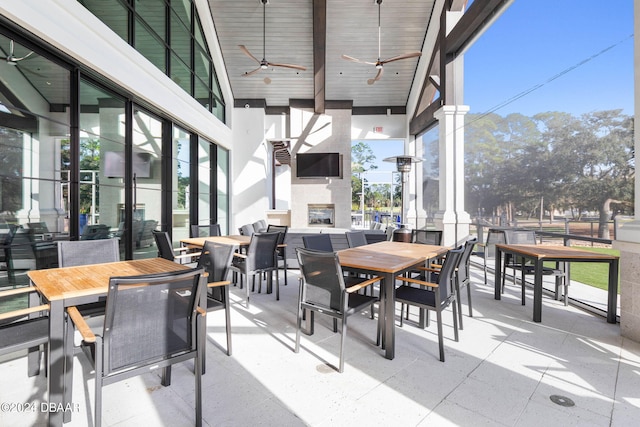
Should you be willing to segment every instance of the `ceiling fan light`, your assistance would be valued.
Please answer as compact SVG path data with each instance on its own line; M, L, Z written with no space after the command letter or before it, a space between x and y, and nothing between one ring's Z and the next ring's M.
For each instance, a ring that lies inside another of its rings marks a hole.
M8 59L7 62L8 64L13 66L17 66L17 61L12 60Z
M261 63L260 68L264 70L268 69L268 65L266 64L262 64Z

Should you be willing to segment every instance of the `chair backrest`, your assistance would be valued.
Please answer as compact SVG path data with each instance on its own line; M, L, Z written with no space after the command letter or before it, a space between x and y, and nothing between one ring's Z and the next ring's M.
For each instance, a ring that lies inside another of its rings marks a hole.
M172 261L175 259L175 252L174 252L170 237L168 232L162 231L153 230L152 233L154 237L158 251L158 256L165 259Z
M345 287L342 270L335 252L324 252L300 248L296 248L298 260L303 279L301 292L302 302L315 305L329 310L340 311L344 310L344 291Z
M201 276L204 270L199 268L167 273L124 277L112 277L109 282L103 334L104 350L104 376L114 375L123 371L156 364L175 357L181 357L186 353L197 353L197 343L196 308L202 291Z
M457 274L457 279L459 284L463 285L468 283L470 278L470 256L478 240L477 238L471 238L464 243L464 247L462 255L460 256L456 274Z
M350 248L367 245L368 244L366 236L364 231L350 231L345 233L348 245Z
M195 224L191 225L190 230L190 237L193 238L202 237L217 236L221 236L221 230L220 225L216 223L217 224L199 225Z
M268 230L268 226L265 220L258 220L252 224L254 229L254 232L267 232Z
M103 239L99 240L61 241L57 242L58 248L58 263L60 267L67 267L120 261L119 243L119 239Z
M203 268L208 274L207 279L209 283L223 281L227 279L228 270L232 260L235 247L232 245L227 245L211 241L206 241L203 247L201 255L198 260L197 266Z
M250 236L254 234L255 233L255 229L253 225L254 224L245 224L239 228L239 233L242 235Z
M304 248L328 252L333 252L333 248L331 240L329 234L318 233L320 234L315 234L303 236L302 237Z
M506 239L504 230L499 230L491 229L488 231L484 255L485 259L495 259L496 250L495 245L498 244L506 244Z
M40 234L49 233L48 227L46 223L47 222L28 222L27 225L32 234Z
M267 227L267 232L271 233L272 232L277 232L280 234L278 240L277 245L283 245L286 238L287 232L289 227L285 225L275 225L269 224ZM277 249L279 256L283 256L285 247L278 247Z
M94 240L107 239L109 238L110 230L109 226L102 224L94 224L90 225L86 225L80 238L82 240Z
M247 271L254 272L277 268L278 264L276 250L280 233L278 232L273 232L271 233L254 233L248 246L246 255Z
M386 240L391 241L393 237L393 235L394 231L398 228L395 225L391 224L387 226L385 231L386 235Z
M537 244L535 231L531 230L506 230L505 233L505 244Z
M435 230L413 229L412 232L412 242L417 243L431 245L441 245L442 239L442 230Z
M440 298L441 302L447 301L454 289L453 284L455 279L456 269L459 264L459 260L464 250L463 246L448 251L437 280L440 291Z

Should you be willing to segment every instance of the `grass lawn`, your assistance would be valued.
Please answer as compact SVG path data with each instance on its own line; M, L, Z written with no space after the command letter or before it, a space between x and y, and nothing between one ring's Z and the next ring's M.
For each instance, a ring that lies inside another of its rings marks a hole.
M606 290L608 283L608 264L604 263L575 262L570 264L571 274L571 280L578 281L585 284ZM581 249L601 253L619 256L619 251L614 249L591 247L578 247ZM618 294L619 292L619 284L618 286Z

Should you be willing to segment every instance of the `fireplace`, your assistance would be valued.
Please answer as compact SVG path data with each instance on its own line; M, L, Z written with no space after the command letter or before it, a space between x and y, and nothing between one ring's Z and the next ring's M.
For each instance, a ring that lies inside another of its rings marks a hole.
M335 204L308 204L308 225L314 227L312 226L323 227L335 227Z

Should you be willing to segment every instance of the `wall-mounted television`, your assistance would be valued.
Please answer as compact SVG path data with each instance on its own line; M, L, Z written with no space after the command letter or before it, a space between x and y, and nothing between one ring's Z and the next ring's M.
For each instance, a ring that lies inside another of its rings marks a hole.
M105 176L112 178L124 178L125 168L125 156L124 152L118 152L108 151L103 154L104 164L103 171ZM151 166L152 162L150 153L138 152L133 154L133 172L137 178L151 178Z
M329 177L342 178L342 155L339 153L315 153L300 153L296 155L296 176L299 178L325 178Z

